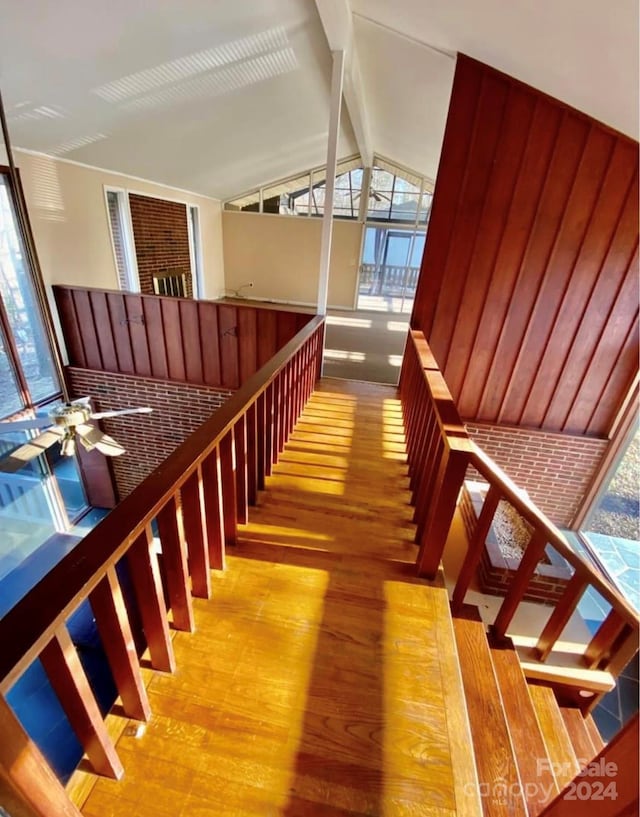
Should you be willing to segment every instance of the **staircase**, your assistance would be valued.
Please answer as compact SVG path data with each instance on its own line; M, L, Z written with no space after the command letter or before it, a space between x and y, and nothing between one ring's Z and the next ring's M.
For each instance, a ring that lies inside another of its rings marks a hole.
M469 716L483 807L485 817L536 817L605 746L590 714L584 715L576 706L560 706L551 687L527 682L514 646L509 639L496 639L488 635L476 607L465 605L453 623Z

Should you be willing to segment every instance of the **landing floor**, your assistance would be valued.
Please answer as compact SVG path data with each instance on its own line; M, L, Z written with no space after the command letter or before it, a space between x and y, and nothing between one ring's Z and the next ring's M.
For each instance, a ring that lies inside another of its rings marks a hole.
M391 815L442 817L479 814L471 749L446 593L438 582L432 584L412 578L415 555L399 402L392 387L324 379L311 400L235 548L228 558L227 571L214 575L214 595L210 601L196 600L196 634L176 633L174 640L178 669L174 675L154 674L149 687L153 716L143 736L122 735L117 748L127 772L121 782L99 779L82 810L87 817L188 817Z

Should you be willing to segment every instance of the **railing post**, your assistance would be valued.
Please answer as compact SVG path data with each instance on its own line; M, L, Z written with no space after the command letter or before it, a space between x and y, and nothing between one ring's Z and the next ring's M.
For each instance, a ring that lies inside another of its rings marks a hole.
M267 427L266 402L266 391L263 391L258 397L256 406L257 416L257 490L264 490L265 484L266 469Z
M441 461L430 511L419 545L420 549L416 563L418 575L431 579L436 576L456 508L458 496L464 480L469 460L468 441L452 438L447 441L447 449Z
M472 539L469 543L467 553L456 583L452 599L452 612L455 614L459 613L464 602L465 597L472 580L476 573L485 545L487 535L500 499L500 493L498 489L492 486L487 493Z
M134 542L128 552L127 559L133 585L153 668L162 671L171 672L175 671L175 659L169 632L167 613L158 561L155 551L155 547L149 526Z
M543 556L547 540L546 534L542 531L535 530L526 547L517 570L512 580L507 594L500 608L493 625L493 631L498 638L505 636L508 627L512 620L516 610L522 599L539 562Z
M221 570L225 569L225 538L224 515L222 488L221 461L219 447L216 447L203 461L201 466L203 485L203 495L209 554L209 563L211 568Z
M235 466L233 436L233 431L231 430L220 440L220 458L221 468L223 513L225 540L226 544L235 545L237 541L237 510Z
M64 624L41 653L40 658L51 684L80 743L83 747L96 773L115 779L122 777L124 771L108 733L101 713L75 647Z
M184 534L181 509L178 504L176 496L173 496L159 512L157 517L157 521L162 550L162 557L173 617L173 623L176 629L193 632L194 626L193 608L188 574L186 544Z
M201 467L198 467L185 482L180 491L183 516L184 531L187 545L189 571L191 578L193 595L202 598L210 598L211 594L209 549L207 523L205 512L203 480Z
M108 569L106 575L88 597L95 617L98 630L125 713L128 717L147 722L151 712L146 690L141 674L134 642L122 592L114 567Z
M237 520L239 524L247 524L248 520L248 486L247 463L247 440L246 415L243 415L234 425L234 433L233 431L234 444L236 487L237 515Z
M583 576L576 571L568 583L565 591L560 601L552 613L536 645L536 651L540 660L544 661L550 653L576 608L580 599L586 588L587 583Z
M247 503L251 506L255 506L257 501L258 481L258 445L257 422L257 401L248 407L246 417L246 461L247 483Z
M82 817L81 813L73 803L36 745L29 737L4 698L0 695L0 802L12 817Z
M596 632L586 649L584 657L587 668L598 668L602 661L609 659L611 649L623 631L625 625L623 620L614 608L609 613Z

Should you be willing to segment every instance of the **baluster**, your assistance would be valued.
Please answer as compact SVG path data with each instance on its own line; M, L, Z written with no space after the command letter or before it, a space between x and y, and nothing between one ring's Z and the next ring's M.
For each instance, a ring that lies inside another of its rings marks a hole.
M272 464L275 465L278 461L279 448L280 428L281 424L280 417L280 406L281 396L280 377L278 374L272 382L273 396L273 413L272 418L273 422L272 443Z
M222 497L225 543L234 546L237 542L237 509L235 468L233 434L230 430L220 441L220 456L222 487Z
M0 695L0 791L0 801L9 814L19 817L82 817L80 812L69 798L67 793L36 745L30 738L6 701Z
M211 598L210 566L207 521L205 515L203 491L203 482L201 469L197 468L187 479L180 490L182 513L188 556L188 566L191 578L193 596L203 598Z
M417 527L415 541L419 542L423 532L426 521L430 513L436 490L438 475L445 453L445 442L441 435L440 429L437 422L434 422L429 448L422 464L422 472L419 476L418 486L412 497L415 508L413 520Z
M576 571L568 583L566 589L557 605L553 611L536 645L536 650L541 661L546 660L576 608L581 597L586 588L588 582Z
M246 416L243 414L240 418L234 425L234 431L233 436L234 442L235 464L236 487L237 521L240 524L247 524L248 520L248 501L247 442Z
M608 659L611 653L611 648L624 630L625 623L615 609L611 609L609 613L596 632L587 647L584 656L585 663L588 668L598 668L602 661Z
M483 506L477 522L473 537L469 543L468 550L456 583L452 599L452 612L455 614L459 613L472 580L476 573L485 545L486 537L491 525L497 507L501 497L500 492L496 487L491 486L485 498Z
M455 511L459 494L464 480L469 460L468 442L451 438L448 442L448 448L440 463L433 499L431 504L429 516L419 543L420 549L416 563L418 575L433 579L437 572Z
M638 651L639 639L638 631L626 622L623 630L611 649L611 656L605 665L605 669L611 673L615 678L619 675L636 653Z
M95 772L114 779L120 779L124 771L113 744L109 736L101 713L75 647L64 624L40 654L41 662L73 730L87 755Z
M273 450L274 426L275 421L273 408L274 404L274 388L272 382L267 388L265 392L265 476L271 475L274 458Z
M207 530L207 538L209 550L209 564L212 569L225 570L225 537L223 499L220 452L217 446L212 453L204 459L201 465L201 470L203 487L204 513Z
M259 396L257 400L257 490L264 490L265 486L266 466L266 447L267 439L266 428L267 424L266 411L266 394L264 390Z
M544 531L536 530L532 535L525 549L517 570L514 575L506 595L493 625L493 632L500 638L505 636L508 627L512 620L516 610L521 601L538 564L543 557L547 541L547 537Z
M414 453L409 468L410 481L409 486L411 491L415 490L418 479L418 465L424 461L425 454L429 444L430 416L429 404L425 401L422 405L416 420L415 435L411 447Z
M258 446L257 423L257 403L253 402L247 410L246 419L246 462L247 484L247 501L250 506L255 506L257 502L258 478L258 467L257 462Z
M162 549L162 556L174 626L177 629L192 632L194 627L192 600L189 585L186 545L184 535L181 510L177 503L176 496L172 496L157 515L157 520Z
M150 528L147 526L144 532L138 536L127 553L127 559L150 656L152 668L172 673L175 669L175 660L169 632L168 619L160 571Z
M120 585L114 568L110 567L103 578L89 595L89 599L95 618L103 648L107 656L114 680L126 715L137 720L147 721L151 711L140 669L134 641Z
M278 426L277 449L278 454L284 450L286 439L286 422L288 398L286 375L286 368L280 371L277 379L279 392L278 405Z

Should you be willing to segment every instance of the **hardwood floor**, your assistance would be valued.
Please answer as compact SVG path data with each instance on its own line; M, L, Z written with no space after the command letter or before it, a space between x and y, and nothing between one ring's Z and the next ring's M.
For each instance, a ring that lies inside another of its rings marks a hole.
M175 633L176 674L155 674L148 687L153 716L141 738L123 734L117 746L126 774L119 782L99 778L82 810L89 817L180 817L385 815L443 817L480 814L470 740L446 594L441 583L413 579L415 556L399 403L392 387L324 379L310 401L290 441L228 559L227 572L213 574L213 599L195 600L196 634Z

